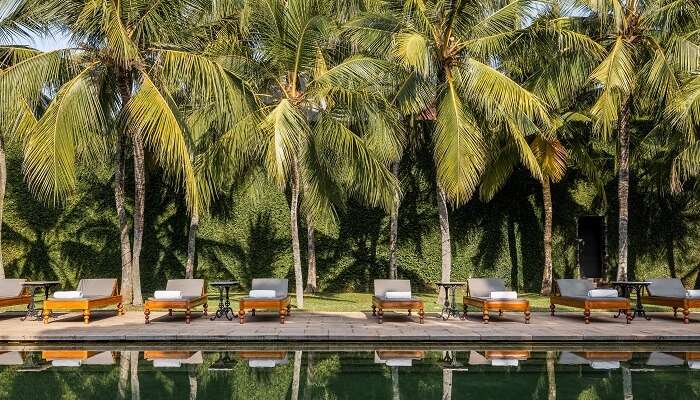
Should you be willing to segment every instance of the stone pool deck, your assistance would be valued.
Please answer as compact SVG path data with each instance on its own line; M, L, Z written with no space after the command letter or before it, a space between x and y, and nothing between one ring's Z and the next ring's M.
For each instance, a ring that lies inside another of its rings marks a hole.
M123 316L116 316L114 311L95 311L90 325L84 325L80 313L62 314L46 325L39 321L21 321L18 313L0 313L0 341L6 343L51 342L226 342L331 342L336 341L359 342L423 342L427 343L462 342L491 342L514 343L539 342L674 342L686 343L700 342L700 314L691 315L691 323L687 325L672 317L672 313L651 313L652 321L639 318L627 326L623 318L613 319L611 313L595 313L590 325L584 325L582 313L562 312L553 317L546 313L533 313L531 324L525 325L521 314L509 313L500 318L494 316L488 325L482 323L478 315L474 314L466 320L452 319L444 321L435 314L427 313L423 326L417 323L417 316L409 317L404 313L386 312L384 323L380 326L370 312L294 312L282 326L273 313L260 313L255 317L248 316L245 324L241 325L237 319L212 321L194 312L192 324L185 324L183 313L178 313L172 318L165 313L155 312L151 314L152 324L145 325L142 312L129 312Z

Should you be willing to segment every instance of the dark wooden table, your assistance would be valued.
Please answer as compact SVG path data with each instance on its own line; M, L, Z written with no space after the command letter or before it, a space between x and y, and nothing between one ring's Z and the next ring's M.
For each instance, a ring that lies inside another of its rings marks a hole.
M455 296L456 296L456 289L465 285L465 282L437 282L435 283L438 287L439 291L441 287L445 289L445 298L443 308L440 315L444 321L452 317L459 317L460 313L457 307Z
M29 303L27 307L27 311L25 316L21 318L22 322L28 318L33 317L37 320L42 320L42 310L36 308L34 298L37 291L42 288L44 289L45 301L49 296L49 291L52 287L60 284L60 281L34 281L23 283L23 286L29 289L30 295Z
M210 283L210 285L218 289L219 293L219 302L218 307L216 313L209 320L214 320L219 319L224 317L231 321L233 320L235 314L230 306L230 301L229 294L232 287L240 285L238 281L215 281Z
M647 320L651 320L651 318L647 316L642 303L642 295L645 289L647 289L651 282L645 281L615 281L610 284L621 292L622 296L630 299L633 290L636 294L636 306L632 313L632 317L641 316ZM617 318L621 315L622 311L621 309L615 317Z

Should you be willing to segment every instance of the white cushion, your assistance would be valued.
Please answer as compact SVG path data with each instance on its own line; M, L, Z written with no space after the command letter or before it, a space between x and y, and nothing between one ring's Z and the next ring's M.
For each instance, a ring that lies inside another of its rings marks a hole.
M616 369L620 368L620 362L618 361L591 361L590 366L594 369Z
M690 298L700 298L700 290L687 290L686 292L686 296Z
M249 367L254 368L272 368L276 366L276 360L268 359L253 359L249 360Z
M493 366L514 367L518 366L520 362L516 359L496 358L498 359L492 359L491 361L491 365Z
M395 367L408 367L412 366L412 359L387 359L385 363L386 366Z
M57 299L76 299L83 298L83 293L80 291L58 291L54 292L53 297Z
M688 361L688 367L691 369L700 369L700 361Z
M261 299L270 298L275 298L276 296L276 291L274 290L251 290L249 293L249 297L254 298L263 298Z
M588 291L588 297L599 298L615 298L619 296L617 290L613 289L593 289Z
M153 362L153 366L156 368L180 368L182 363L181 360L173 359L154 359Z
M81 365L81 360L73 359L60 359L58 360L52 360L51 364L52 364L53 367L80 367Z
M411 292L407 292L403 291L400 292L396 291L389 291L385 292L385 299L398 300L409 300L413 297L412 296Z
M158 300L175 300L182 299L182 293L181 291L177 291L171 290L173 291L163 290L159 290L154 292L154 298Z
M490 293L490 299L495 300L516 300L517 298L517 292L513 291L496 291Z

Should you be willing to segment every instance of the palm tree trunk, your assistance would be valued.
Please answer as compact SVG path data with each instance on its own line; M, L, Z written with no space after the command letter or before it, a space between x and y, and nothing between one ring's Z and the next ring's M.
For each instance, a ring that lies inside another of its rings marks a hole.
M544 265L541 292L542 295L550 295L552 287L552 279L553 275L552 266L552 213L553 209L552 205L551 190L549 178L545 177L542 183L542 187L544 211Z
M142 245L144 229L145 193L145 166L144 145L142 136L140 132L135 132L133 136L134 167L135 185L134 208L134 233L132 257L133 305L143 305L141 289L140 268L140 256Z
M291 400L299 400L300 384L300 380L301 366L303 351L295 351L294 359L292 387Z
M130 352L126 351L121 351L120 354L119 370L118 391L118 398L121 400L125 400L127 395L129 379L130 361Z
M443 389L442 400L451 400L452 398L453 375L453 371L445 367L442 372L442 385Z
M128 221L125 205L125 157L127 133L121 130L117 133L115 155L115 170L114 193L119 229L122 271L121 290L122 299L125 304L133 304L132 259L130 237ZM130 81L124 72L119 81L119 87L122 106L126 105L131 98Z
M399 373L399 368L394 366L389 368L391 368L392 391L392 400L400 400L400 390Z
M441 276L441 282L450 282L452 260L451 255L451 241L449 223L449 216L444 191L438 186L437 192L437 196L441 242L441 253L442 257ZM438 304L444 303L444 292L438 289Z
M315 293L317 289L316 258L315 241L315 231L314 224L311 218L307 217L307 256L308 262L306 292L309 293Z
M306 380L306 384L305 389L303 395L303 399L307 400L311 398L312 390L314 379L314 363L313 352L307 352Z
M546 355L546 364L548 383L548 400L556 400L556 395L557 391L556 388L555 359L555 353L552 351L548 351Z
M190 368L188 368L188 379L190 388L189 397L190 400L194 400L197 398L198 386L198 382L196 372L196 370L194 366L190 366Z
M191 218L190 223L188 241L188 253L186 265L185 276L186 279L193 279L194 275L195 262L196 252L196 238L198 229L199 221L199 217L197 209L193 209Z
M628 217L629 179L629 152L630 148L629 123L631 112L631 105L629 99L623 107L621 111L618 127L619 154L618 190L619 212L618 268L617 275L617 281L626 281L628 273Z
M630 369L627 367L622 367L623 389L623 400L633 400L633 396L632 377Z
M398 233L398 213L400 204L401 203L397 192L394 198L394 207L391 212L390 219L389 253L389 279L397 279L397 266L396 262L397 260L396 253ZM398 179L399 169L399 163L398 161L392 164L392 172Z
M4 137L0 134L0 279L4 279L5 277L4 265L2 255L2 229L4 206L4 200L5 196L7 175L6 158L4 146Z
M293 178L291 184L291 206L290 215L292 244L296 294L296 304L299 309L303 309L303 280L301 263L300 246L298 223L298 207L300 191L300 179L298 166L296 160L293 163Z
M130 368L131 394L132 400L140 400L140 384L138 375L138 371L139 351L130 351Z

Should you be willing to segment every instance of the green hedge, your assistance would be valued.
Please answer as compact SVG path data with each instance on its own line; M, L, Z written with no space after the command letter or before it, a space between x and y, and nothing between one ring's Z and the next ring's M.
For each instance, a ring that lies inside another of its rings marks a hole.
M65 205L50 207L36 200L22 182L20 153L11 147L8 159L9 176L3 230L3 257L7 274L35 279L58 279L68 286L74 285L80 277L120 276L120 258L110 170L82 169L77 194ZM450 213L453 244L453 280L479 276L496 276L504 278L520 290L539 290L543 262L541 194L538 183L519 171L492 201L485 204L476 199ZM232 278L247 282L254 276L287 276L293 279L287 197L273 186L264 186L260 196L250 197L244 188L233 191L218 199L211 213L203 218L198 239L198 274L208 279ZM699 262L697 213L692 197L683 196L671 197L638 190L640 185L633 181L630 206L631 236L630 265L633 275L640 278L672 275L685 278L688 285L695 286ZM336 228L317 233L318 278L322 290L345 291L368 291L374 278L386 276L388 268L388 217L380 210L349 204L341 214ZM400 174L405 196L400 210L398 259L401 275L427 286L440 277L440 248L433 182L425 158L405 161ZM146 293L162 285L166 279L183 275L188 222L181 194L164 185L156 172L147 181L147 208L145 238L142 256L142 281ZM554 206L554 263L556 276L575 276L575 216L601 213L600 200L591 186L572 172L566 181L553 186ZM617 234L614 181L607 189L610 203L607 212L611 273L615 267Z

